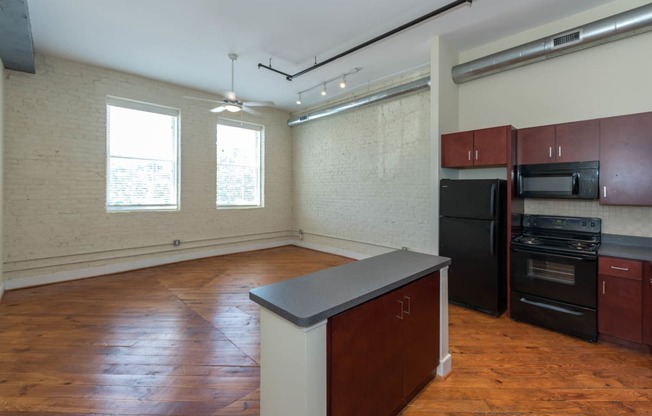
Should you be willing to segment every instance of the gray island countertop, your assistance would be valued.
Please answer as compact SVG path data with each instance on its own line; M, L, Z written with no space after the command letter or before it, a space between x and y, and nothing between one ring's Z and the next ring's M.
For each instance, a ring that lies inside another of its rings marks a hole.
M449 258L408 251L400 250L319 271L284 281L251 289L248 298L299 327L309 327L335 315L443 268L452 263Z

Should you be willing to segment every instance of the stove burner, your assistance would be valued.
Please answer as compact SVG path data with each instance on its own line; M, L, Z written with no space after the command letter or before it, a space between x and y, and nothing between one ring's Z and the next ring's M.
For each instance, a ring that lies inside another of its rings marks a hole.
M535 245L539 245L543 243L543 241L539 238L537 237L523 236L520 241L526 244Z
M579 250L587 250L593 247L595 245L594 244L582 242L580 241L570 241L566 244L570 247Z

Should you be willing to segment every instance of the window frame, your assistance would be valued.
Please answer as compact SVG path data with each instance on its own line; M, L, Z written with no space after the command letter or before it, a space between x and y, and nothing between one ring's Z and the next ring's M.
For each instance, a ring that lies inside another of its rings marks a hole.
M264 208L264 188L265 190L264 170L265 126L258 124L224 118L220 117L217 121L215 131L215 163L215 177L216 181L215 186L215 205L217 210L234 209L251 209ZM246 129L258 132L257 144L258 176L258 189L259 203L248 205L224 205L218 203L218 171L219 165L217 160L218 138L218 125Z
M147 212L180 211L180 147L181 134L180 130L181 120L181 113L180 109L161 105L113 96L107 96L106 101L106 175L105 185L106 187L105 198L105 208L107 213L136 212ZM174 204L111 205L109 203L109 197L111 189L111 162L112 158L119 159L133 159L170 162L171 160L156 158L139 158L120 156L112 156L111 151L110 122L109 111L111 106L169 116L176 117L174 152L175 159L174 162L175 173L174 190Z

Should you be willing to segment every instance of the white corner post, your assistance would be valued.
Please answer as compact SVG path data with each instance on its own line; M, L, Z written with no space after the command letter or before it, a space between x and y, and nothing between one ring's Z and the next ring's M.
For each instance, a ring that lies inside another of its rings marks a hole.
M448 305L448 267L440 269L440 335L439 339L440 363L436 371L437 376L444 378L450 374L452 370L452 358L449 352L449 328Z
M260 311L261 351L260 374L261 386L261 416L326 416L327 406L327 347L326 320L307 328L302 328L295 325L262 307Z

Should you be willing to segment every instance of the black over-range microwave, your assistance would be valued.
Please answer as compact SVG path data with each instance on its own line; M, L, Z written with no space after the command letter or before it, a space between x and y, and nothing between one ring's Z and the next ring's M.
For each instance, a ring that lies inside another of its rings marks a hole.
M557 198L580 199L599 199L599 161L585 162L521 165L517 166L517 192L519 197L528 198Z

